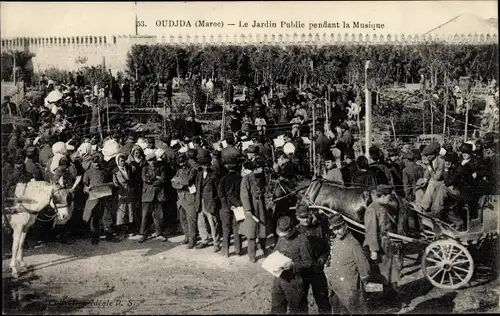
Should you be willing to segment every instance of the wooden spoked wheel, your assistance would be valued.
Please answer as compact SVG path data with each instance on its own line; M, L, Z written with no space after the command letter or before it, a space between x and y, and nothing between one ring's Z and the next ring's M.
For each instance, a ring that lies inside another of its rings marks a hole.
M457 289L467 285L473 276L474 268L474 263L471 255L467 248L455 241L450 239L444 239L433 242L427 246L422 257L422 268L424 276L428 279L433 286L444 289Z

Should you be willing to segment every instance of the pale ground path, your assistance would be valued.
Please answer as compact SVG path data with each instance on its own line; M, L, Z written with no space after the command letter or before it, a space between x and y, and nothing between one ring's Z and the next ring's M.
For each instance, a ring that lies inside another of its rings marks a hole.
M20 278L28 287L17 291L17 296L31 297L32 302L38 300L37 305L51 313L80 314L209 314L269 313L270 308L270 294L272 279L260 266L262 259L256 264L248 263L248 256L224 258L220 253L213 253L211 247L201 250L188 250L185 245L148 241L140 246L135 240L116 244L103 242L93 248L88 240L78 240L72 245L49 244L42 248L29 250L26 254L26 263L34 267L34 271ZM498 301L498 295L492 287L498 288L498 282L461 291L449 292L431 288L426 281L419 281L422 276L421 272L416 272L403 279L403 284L416 283L408 290L416 292L407 306L401 312L427 312L439 310L452 312L459 301L464 301L473 306L478 299L489 295ZM78 305L73 300L86 303L93 301L97 303L107 302L112 306ZM3 259L3 274L8 273L8 259ZM310 294L310 311L315 313L316 309ZM54 302L65 303L73 306L55 306ZM386 308L378 307L373 312L389 311ZM180 242L183 236L170 240Z

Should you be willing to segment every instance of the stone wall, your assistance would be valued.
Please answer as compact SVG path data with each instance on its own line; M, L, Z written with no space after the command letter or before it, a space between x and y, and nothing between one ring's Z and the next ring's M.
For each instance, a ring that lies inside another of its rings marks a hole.
M90 66L103 64L114 73L125 70L127 53L134 44L152 45L157 44L176 44L180 45L195 44L208 45L212 44L221 45L314 45L318 46L327 45L350 45L354 44L375 45L387 44L398 45L405 45L438 41L456 44L475 44L498 43L498 34L460 34L434 35L402 34L325 33L263 34L241 34L214 34L207 36L174 35L157 37L140 35L101 36L58 37L42 38L23 38L1 39L2 51L13 50L29 50L37 55L33 59L34 71L42 71L48 68L54 67L74 72L83 66ZM77 60L86 61L80 64Z

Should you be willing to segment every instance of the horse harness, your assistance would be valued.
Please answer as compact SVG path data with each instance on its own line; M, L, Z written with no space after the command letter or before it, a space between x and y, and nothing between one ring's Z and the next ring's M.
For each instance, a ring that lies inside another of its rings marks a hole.
M59 208L69 207L71 204L71 193L68 194L68 198L65 204L57 204L54 200L54 195L58 192L65 189L64 187L60 187L56 189L57 190L52 189L48 205L50 206L51 202L53 202L54 208L55 213L46 220L41 219L37 216L36 220L44 222L48 222L52 220L57 216L59 212ZM26 212L32 215L38 215L40 212L33 212L28 209L24 206L23 202L17 201L19 203L15 203L20 206L18 207L12 206L7 209L13 212L6 215L10 215L23 212ZM27 187L27 182L22 192L24 193ZM4 216L7 214L2 214Z

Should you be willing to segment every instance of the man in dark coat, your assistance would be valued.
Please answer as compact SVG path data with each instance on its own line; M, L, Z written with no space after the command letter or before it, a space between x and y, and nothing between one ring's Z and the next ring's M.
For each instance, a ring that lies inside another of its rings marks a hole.
M101 220L105 230L107 240L114 241L112 228L113 220L111 214L110 203L111 189L109 189L109 195L102 197L91 193L96 189L106 185L105 176L106 178L106 173L102 165L102 157L99 152L92 155L92 162L91 166L84 174L82 180L84 187L84 192L90 194L86 202L83 217L84 222L90 222L91 238L91 242L94 246L99 243Z
M375 188L377 184L377 180L375 176L372 171L367 168L369 168L368 159L364 156L359 156L356 160L357 169L353 176L352 181L352 185L359 185L364 186L368 188Z
M265 137L264 135L259 135L257 138L256 142L256 146L260 147L259 148L259 153L262 159L267 162L272 160L272 150L269 144L266 142Z
M123 98L123 104L128 106L129 104L130 106L130 83L128 79L125 79L125 82L122 88Z
M178 163L179 167L176 174L172 180L171 180L173 188L177 190L178 200L177 198L178 215L185 237L182 243L188 245L188 249L192 249L196 243L197 219L197 213L193 207L195 200L195 195L190 193L188 189L189 183L189 172L188 157L184 155L180 155Z
M165 194L164 189L166 182L166 174L164 166L163 166L156 161L156 156L153 152L146 156L146 159L148 165L142 168L143 191L142 192L142 202L143 206L140 233L141 237L138 241L141 243L147 240L147 231L150 217L152 214L155 227L155 232L152 237L155 237L160 240L167 241L162 231L163 223L163 212L161 204L165 202Z
M382 184L377 186L375 199L368 207L365 212L364 218L365 230L365 239L363 245L369 251L371 260L377 264L380 274L381 280L384 285L387 296L389 298L397 300L398 296L397 289L397 283L401 277L402 262L399 253L390 240L388 233L398 233L398 214L392 211L393 209L390 205L392 197L392 186Z
M222 163L221 156L221 152L217 150L215 150L211 155L212 159L211 163L211 167L214 172L214 175L218 182L224 176L228 173L228 171L224 164Z
M141 86L136 82L135 85L134 98L135 96L135 105L136 107L140 107L141 106L142 90Z
M310 244L314 262L310 269L305 270L304 277L306 291L306 295L312 286L313 295L320 314L330 314L331 310L327 280L324 271L324 266L330 254L328 232L328 224L320 221L316 215L312 215L307 205L302 204L297 207L296 213L299 224L297 227L298 233L306 236Z
M203 134L201 123L197 122L195 119L195 112L191 111L188 117L188 121L186 122L185 129L185 136L191 138L195 136L202 136Z
M229 246L231 233L233 233L234 237L235 254L241 255L241 248L242 246L239 231L239 225L233 212L234 209L242 206L240 198L240 190L242 177L237 163L233 162L226 165L229 171L219 182L218 193L221 203L220 215L222 227L222 252L224 256L229 257Z
M316 145L316 155L320 157L326 153L329 152L330 148L330 140L324 135L324 131L321 127L317 129L316 134L315 147Z
M257 240L265 256L267 254L266 249L266 241L268 233L269 216L267 212L265 200L266 180L265 174L263 169L264 165L263 161L259 159L255 162L247 161L243 164L243 176L240 189L240 198L245 215L245 219L240 225L240 233L246 236L248 240L248 253L250 262L256 263Z
M391 176L393 180L393 186L395 187L395 191L399 196L404 197L405 192L403 188L402 172L401 163L398 163L399 159L398 157L399 155L398 149L394 148L388 148L388 158L384 162L390 172Z
M344 145L345 146L344 149L347 150L352 150L353 148L354 142L354 138L350 130L350 129L349 125L345 122L343 122L340 126L340 128L342 131L341 139L340 140Z
M382 184L393 185L393 181L391 173L388 167L384 163L382 154L380 150L377 146L373 146L369 148L369 154L373 162L369 166L368 170L369 170L374 174L377 181L377 185Z
M27 173L36 181L43 181L44 179L44 173L42 168L38 162L37 161L37 152L35 147L28 147L26 151L26 155L25 168Z
M197 172L195 183L196 190L195 207L197 209L198 217L198 229L201 240L200 244L195 248L200 249L207 247L208 245L209 234L206 225L207 220L209 224L214 244L214 252L220 251L220 226L219 219L217 218L220 208L220 202L218 196L218 181L215 172L210 168L211 160L210 156L207 156L198 158L198 162L201 166L201 169Z
M224 164L228 164L229 162L233 162L239 160L241 157L241 150L235 147L235 140L233 136L231 135L226 138L226 140L227 146L221 150L221 156L223 165Z
M341 215L335 214L329 221L331 233L332 231L330 246L330 259L325 270L330 290L333 292L331 296L332 314L339 314L343 312L350 314L362 314L367 312L366 304L363 293L363 287L368 281L370 274L370 265L364 254L361 246L348 229L344 219Z
M209 151L201 146L202 142L200 137L198 136L194 136L192 137L193 149L197 150L197 158L204 157L208 155L209 155Z
M404 156L408 161L405 168L403 169L402 176L403 183L405 194L406 199L411 202L415 201L415 191L417 180L424 177L424 168L415 162L415 155L414 151L410 151Z
M285 256L292 260L290 263L284 265L280 277L274 278L271 294L271 314L286 314L287 310L292 314L308 314L307 294L305 290L303 274L314 265L313 254L306 236L297 232L290 217L283 216L278 221L277 232L279 236L278 242L275 249Z
M344 184L344 186L351 186L349 185L353 183L353 177L355 173L358 169L356 164L354 150L347 150L344 154L345 158L343 164L341 168L342 177Z

